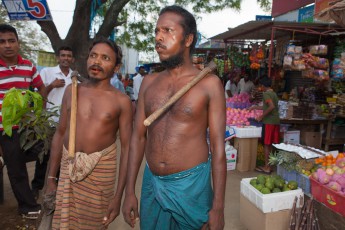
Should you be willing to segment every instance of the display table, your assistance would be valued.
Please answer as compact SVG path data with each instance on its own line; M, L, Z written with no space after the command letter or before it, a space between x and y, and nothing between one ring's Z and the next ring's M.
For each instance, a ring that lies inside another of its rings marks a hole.
M320 127L318 129L321 134L324 129L325 129L325 124L327 127L331 127L329 125L330 120L326 119L319 119L315 120L309 119L299 119L293 118L291 119L280 119L280 123L283 124L303 125L316 125ZM320 135L321 141L320 139L321 144L323 142L322 137L322 135ZM327 148L326 151L328 151ZM327 136L326 137L327 139Z

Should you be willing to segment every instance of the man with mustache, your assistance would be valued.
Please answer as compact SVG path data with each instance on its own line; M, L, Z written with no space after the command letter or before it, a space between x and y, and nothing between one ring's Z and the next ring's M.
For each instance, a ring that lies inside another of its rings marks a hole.
M119 215L122 195L125 185L126 170L128 157L129 143L132 130L132 117L131 102L129 98L111 85L110 80L113 75L119 68L121 64L122 53L120 47L110 40L102 38L94 41L90 49L87 61L87 70L89 78L78 85L77 114L75 149L75 159L68 160L69 133L70 129L71 97L71 85L66 88L62 103L61 114L57 130L53 138L50 161L46 194L52 194L56 189L56 206L53 221L53 229L104 229ZM121 143L121 157L118 182L114 193L116 174L116 142L118 130ZM60 165L60 175L57 186L56 174Z
M197 39L196 35L197 31L195 17L180 6L169 6L161 10L156 26L155 33L156 49L162 64L166 69L161 72L145 76L141 85L133 133L131 140L127 178L125 197L123 208L123 214L126 222L133 228L139 217L138 203L135 193L135 186L137 174L145 153L147 162L144 173L141 197L140 226L141 230L190 229L224 229L224 200L226 177L226 166L224 146L225 120L225 105L224 90L221 82L217 76L209 74L192 88L167 111L147 128L143 123L148 116L161 107L180 89L194 78L201 71L193 66L191 56ZM206 134L207 127L210 131L210 151L207 143ZM211 184L211 172L212 170L213 192Z

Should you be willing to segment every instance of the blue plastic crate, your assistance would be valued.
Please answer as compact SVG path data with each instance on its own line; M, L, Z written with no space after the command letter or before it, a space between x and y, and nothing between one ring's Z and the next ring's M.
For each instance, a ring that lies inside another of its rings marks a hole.
M277 167L277 174L281 176L287 181L293 180L297 182L298 183L298 187L303 188L301 189L305 192L303 193L310 194L311 192L311 186L309 177L294 170L290 171L287 170L283 167L279 165Z

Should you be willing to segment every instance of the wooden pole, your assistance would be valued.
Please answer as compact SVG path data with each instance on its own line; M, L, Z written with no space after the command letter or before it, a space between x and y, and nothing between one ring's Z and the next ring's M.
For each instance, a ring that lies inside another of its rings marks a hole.
M167 103L160 108L154 112L147 118L143 121L145 126L149 126L169 108L177 101L190 89L206 76L209 73L216 69L216 65L215 63L211 61L207 67L206 67L192 80L177 92L169 99Z
M78 81L77 79L78 73L77 71L73 71L71 75L72 81L72 87L71 106L70 126L69 135L68 159L74 159L75 153L75 146L76 132L76 128L77 108L77 91Z

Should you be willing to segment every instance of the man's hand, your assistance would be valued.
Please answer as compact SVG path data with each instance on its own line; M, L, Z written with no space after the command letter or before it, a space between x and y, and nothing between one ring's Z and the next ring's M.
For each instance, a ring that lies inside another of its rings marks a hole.
M209 215L208 228L210 230L223 230L224 228L225 223L224 220L224 209L212 209L209 211Z
M110 223L114 221L117 216L118 216L120 212L120 208L121 202L114 198L110 203L108 207L107 213L105 217L103 219L103 224L107 227Z
M54 87L52 88L59 88L64 86L65 84L65 80L63 79L57 79L57 78L50 84Z
M263 117L262 115L258 117L255 119L259 122L262 121Z
M48 178L47 181L47 187L45 193L46 194L50 194L56 191L57 189L57 184L55 180L53 179Z
M124 201L122 210L125 221L133 228L135 227L135 223L139 220L138 205L138 201L134 193L132 195L128 195L126 194Z

